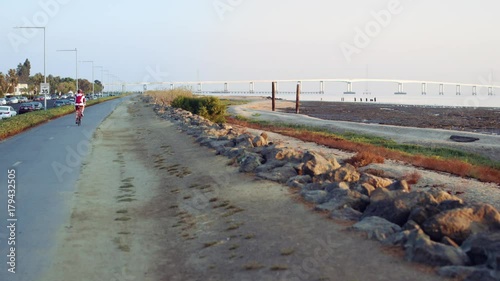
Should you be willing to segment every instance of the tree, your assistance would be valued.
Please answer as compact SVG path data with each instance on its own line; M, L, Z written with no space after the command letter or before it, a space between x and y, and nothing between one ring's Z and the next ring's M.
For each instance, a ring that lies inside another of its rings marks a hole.
M29 78L29 84L31 84L33 85L31 89L36 93L40 92L39 91L39 85L44 82L44 78L43 74L40 73L36 73L35 75Z
M15 69L10 69L8 72L7 78L8 86L9 86L7 92L8 93L14 93L15 87L17 87L18 83L18 77Z
M22 64L20 63L17 68L17 75L19 78L19 83L28 83L30 74L31 65L28 59L26 59L24 63L25 64Z
M1 95L6 94L9 86L8 83L6 76L1 72L0 73L0 93Z
M79 88L82 89L83 92L86 93L92 92L92 83L85 79L79 79Z
M76 86L74 82L60 82L57 87L57 91L65 94L71 91L74 92L75 92L76 88Z
M103 88L104 88L101 82L102 81L96 80L94 82L95 93L99 93L102 92Z

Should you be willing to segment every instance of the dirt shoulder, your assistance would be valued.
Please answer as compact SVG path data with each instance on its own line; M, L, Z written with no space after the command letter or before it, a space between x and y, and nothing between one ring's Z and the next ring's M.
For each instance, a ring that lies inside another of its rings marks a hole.
M91 152L85 163L74 199L71 220L65 228L61 229L55 263L43 280L293 280L445 280L435 275L432 269L404 261L399 250L382 247L378 242L367 240L360 235L347 230L348 226L334 222L298 203L287 187L238 172L236 167L228 165L229 160L195 143L191 137L179 132L174 124L156 117L151 107L133 100L121 104L100 127L95 136Z

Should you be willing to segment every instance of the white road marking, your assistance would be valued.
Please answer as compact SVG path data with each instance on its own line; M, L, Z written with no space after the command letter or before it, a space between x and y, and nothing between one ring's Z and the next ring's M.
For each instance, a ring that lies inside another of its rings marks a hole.
M19 161L15 163L11 166L15 167L21 164L23 162Z

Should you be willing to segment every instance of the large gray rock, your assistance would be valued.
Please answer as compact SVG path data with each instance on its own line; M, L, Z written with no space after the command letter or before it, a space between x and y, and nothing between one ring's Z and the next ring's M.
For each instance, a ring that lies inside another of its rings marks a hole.
M471 260L474 265L484 265L491 269L498 271L500 274L500 232L491 232L489 233L481 233L470 236L462 245L461 247L467 254Z
M285 147L281 144L273 144L275 145L270 145L264 148L261 153L266 160L266 161L281 160L289 162L299 162L302 160L303 156L303 152L299 150L293 148Z
M382 187L373 192L370 198L371 201L363 214L363 218L373 216L378 216L386 219L389 221L402 226L406 223L413 208L420 206L432 205L436 206L437 204L433 197L425 192L411 192L409 193L401 191L388 191Z
M300 175L293 177L289 178L287 182L286 183L287 186L295 188L299 188L302 189L305 185L306 184L311 183L312 179L309 175Z
M428 236L419 231L413 231L405 245L405 254L407 260L426 264L433 266L438 266L457 265L461 266L470 264L470 260L464 251L459 248L446 245L432 241Z
M353 189L356 191L360 192L360 193L365 195L370 196L373 191L375 191L375 187L370 184L365 182L366 183L359 183L355 185Z
M297 173L293 167L289 166L285 166L276 168L269 172L263 172L257 173L257 177L258 176L262 178L274 181L281 183L285 183L286 182L291 178L297 176Z
M359 181L360 177L360 173L357 171L355 167L349 164L345 164L345 165L335 170L334 175L334 181L341 182L341 181L350 182L355 182Z
M335 183L331 183L323 184L324 189L329 192L334 191L332 190L338 189L349 190L350 188L349 184L345 182L333 182Z
M459 244L461 244L471 235L477 233L489 231L500 231L500 214L493 206L486 204L475 204L468 207L450 210L440 213L429 219L422 224L422 229L435 241L440 241L445 235Z
M351 229L364 232L368 235L368 238L377 240L382 241L386 240L389 236L397 232L401 231L401 227L382 218L374 216L370 217L364 218L362 220L352 226Z
M326 191L322 190L305 190L307 191L302 191L301 194L306 201L317 204L321 204L325 202L326 201L328 197L328 193Z
M500 280L500 275L497 273L484 267L460 266L443 266L438 270L438 274L445 277L459 279L457 280L472 281L496 281Z
M318 209L332 211L336 209L340 209L348 207L352 208L358 211L363 212L366 208L369 203L369 198L365 195L363 195L358 192L350 190L342 189L335 189L329 192L329 197L328 201L324 203L320 206L317 206Z
M430 205L426 205L428 206L418 206L411 210L408 220L412 220L413 221L420 225L422 224L427 220L437 214L441 212L441 211L438 207Z
M269 143L267 141L264 137L260 136L256 136L253 140L252 144L253 144L254 147L258 147L265 146Z
M337 163L333 163L325 158L317 152L307 151L304 155L302 161L304 164L302 168L304 174L310 175L311 177L317 176L338 168L341 166Z
M371 174L363 173L360 179L360 182L364 184L365 183L375 188L385 188L393 183L393 180L376 176L375 176Z
M405 180L400 180L393 183L386 187L389 190L394 191L398 191L409 192L410 190L410 188L408 184Z
M353 221L359 221L361 217L362 213L352 208L348 207L344 208L338 209L332 211L330 215L330 218L342 220Z
M247 153L239 159L240 165L239 171L242 172L253 172L257 167L261 165L263 160L261 156L259 154L251 153Z
M270 172L274 169L276 168L285 166L288 163L285 161L281 161L276 160L272 161L268 161L264 164L258 167L255 171L257 173L266 172Z

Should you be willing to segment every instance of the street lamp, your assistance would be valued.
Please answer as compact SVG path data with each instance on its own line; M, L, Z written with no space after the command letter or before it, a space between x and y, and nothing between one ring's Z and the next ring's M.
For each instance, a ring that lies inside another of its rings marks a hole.
M95 93L94 82L94 61L82 61L80 62L87 63L91 63L92 65L92 95L96 94Z
M44 83L47 83L46 78L46 31L46 27L32 26L22 26L18 27L14 27L14 28L19 29L43 29L44 37ZM47 108L47 106L46 102L47 98L45 96L44 98L44 110L48 109Z
M67 51L75 52L76 58L75 63L76 61L76 92L78 89L78 53L77 48L73 49L63 50L58 50L56 51L63 52L69 52Z

